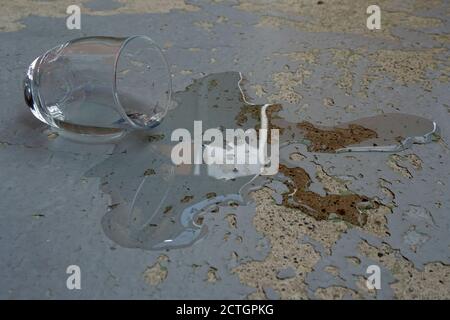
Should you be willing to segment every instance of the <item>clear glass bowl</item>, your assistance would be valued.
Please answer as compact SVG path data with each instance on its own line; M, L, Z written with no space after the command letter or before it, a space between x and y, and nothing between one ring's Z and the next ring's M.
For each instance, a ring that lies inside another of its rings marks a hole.
M159 124L166 113L171 99L171 77L168 64L161 50L149 37L139 35L125 38L105 37L88 37L71 40L48 51L34 60L29 67L24 82L24 94L27 105L38 119L62 132L72 136L95 137L106 140L121 136L128 130L151 128Z

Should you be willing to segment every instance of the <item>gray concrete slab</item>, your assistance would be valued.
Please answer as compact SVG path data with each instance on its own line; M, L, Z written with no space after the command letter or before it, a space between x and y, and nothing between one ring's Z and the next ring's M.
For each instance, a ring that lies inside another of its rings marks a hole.
M366 9L370 1L223 1L81 1L81 30L67 30L65 9L73 2L64 0L48 2L20 0L3 4L0 22L0 299L69 299L88 298L160 299L329 298L450 298L450 176L448 139L450 132L449 49L449 1L378 1L382 14L382 30L372 32L366 28ZM175 91L182 90L195 79L217 72L240 71L246 78L245 88L253 103L277 102L286 107L284 116L326 125L332 125L384 112L403 112L436 120L441 128L441 140L397 153L313 154L300 149L305 158L299 163L313 178L313 190L321 194L348 191L379 199L383 207L369 212L369 222L361 228L340 221L324 220L318 221L302 212L279 205L264 190L256 192L254 204L235 208L221 208L219 212L204 216L209 231L205 238L190 247L163 251L150 251L121 247L107 237L102 230L101 221L111 203L110 197L101 191L100 178L85 176L86 170L107 159L114 146L79 144L51 134L48 127L34 118L24 103L21 84L26 68L33 59L51 47L77 37L96 35L126 36L135 34L147 34L162 47L171 66ZM382 288L376 292L365 287L366 268L373 263L379 265L382 272ZM81 290L68 290L66 269L70 264L81 267ZM226 217L230 212L236 216L236 226L231 225Z

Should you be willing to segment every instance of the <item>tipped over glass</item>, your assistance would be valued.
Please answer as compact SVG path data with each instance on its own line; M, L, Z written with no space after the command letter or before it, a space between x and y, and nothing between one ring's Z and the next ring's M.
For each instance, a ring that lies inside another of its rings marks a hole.
M24 94L26 103L37 118L62 133L72 137L107 140L123 136L127 131L153 128L161 122L169 107L171 98L171 77L168 64L160 48L148 37L139 35L124 38L106 37L88 37L71 40L48 51L34 60L29 67L24 82Z

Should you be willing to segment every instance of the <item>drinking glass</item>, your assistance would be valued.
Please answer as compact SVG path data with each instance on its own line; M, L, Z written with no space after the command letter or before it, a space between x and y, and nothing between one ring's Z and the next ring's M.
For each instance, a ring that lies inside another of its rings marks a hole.
M104 140L119 137L130 130L153 128L159 124L167 112L171 98L171 77L168 64L160 48L147 36L138 35L124 38L98 36L75 39L53 48L34 60L29 67L24 82L24 92L25 100L32 112L38 119L62 132L71 136L86 137L94 137Z

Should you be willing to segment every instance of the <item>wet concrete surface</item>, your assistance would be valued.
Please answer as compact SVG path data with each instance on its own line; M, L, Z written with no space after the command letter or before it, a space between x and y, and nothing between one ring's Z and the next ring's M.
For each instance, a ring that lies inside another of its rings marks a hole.
M246 298L317 299L450 298L449 135L449 1L377 1L382 11L382 30L373 32L366 28L366 11L369 1L225 1L82 1L82 30L66 30L65 11L71 1L42 1L20 0L6 4L0 18L1 61L0 155L1 173L0 196L0 298L166 298L241 299ZM273 190L283 186L274 184L253 193L253 201L245 206L225 206L205 215L203 222L209 231L202 240L187 248L153 251L121 247L104 234L102 219L109 206L114 205L110 196L102 191L100 178L85 175L87 170L109 158L114 145L89 145L72 142L56 135L32 116L23 101L21 83L28 64L45 50L76 37L95 35L127 36L132 34L149 34L164 50L173 72L174 91L180 91L197 79L213 73L239 70L246 78L244 86L253 103L281 103L284 117L326 126L333 126L363 117L393 112L407 113L438 121L441 131L441 140L394 153L349 153L333 154L309 152L305 146L284 152L297 153L290 163L303 169L311 179L308 189L323 197L358 193L377 200L378 206L365 209L366 223L357 225L335 217L318 219L297 208L286 207ZM373 263L381 267L381 290L368 290L365 285L366 268ZM68 290L66 268L75 264L81 267L81 290Z

